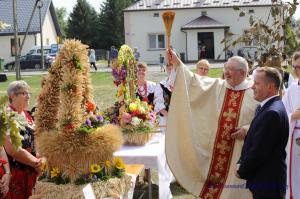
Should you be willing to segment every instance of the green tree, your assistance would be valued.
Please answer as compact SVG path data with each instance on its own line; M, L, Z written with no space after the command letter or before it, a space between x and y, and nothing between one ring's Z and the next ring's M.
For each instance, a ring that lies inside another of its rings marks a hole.
M123 10L135 1L133 0L106 0L101 6L101 11L99 17L99 35L98 39L100 47L101 48L108 49L113 45L119 47L124 43L124 19Z
M96 27L98 26L98 16L94 8L85 0L77 0L77 3L70 14L68 21L68 25L66 31L66 36L69 38L73 38L78 39L82 41L82 43L86 44L93 48L97 48L98 47L97 42L97 31Z
M58 23L60 27L62 35L62 38L65 38L66 36L67 21L66 20L67 13L66 8L62 7L60 8L55 8L56 15L57 17Z
M249 28L245 34L241 35L236 35L230 31L226 33L225 37L222 41L225 45L224 51L227 51L230 47L234 47L238 44L249 43L251 44L255 39L258 43L259 51L261 51L261 55L258 61L260 66L271 66L280 65L282 60L297 47L295 35L292 28L292 18L296 10L298 4L297 0L293 0L290 2L285 2L281 0L272 0L272 6L271 6L268 19L265 21L250 14L245 10L241 7L235 6L232 8L240 12L239 17L247 17L249 20ZM232 38L233 35L237 36L237 38ZM272 19L270 24L269 19Z

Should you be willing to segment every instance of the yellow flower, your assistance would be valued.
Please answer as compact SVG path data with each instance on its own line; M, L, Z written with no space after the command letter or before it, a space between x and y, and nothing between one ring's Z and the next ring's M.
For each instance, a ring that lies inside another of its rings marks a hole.
M115 166L116 168L121 169L125 169L125 165L121 158L116 157L114 160Z
M50 177L53 178L58 176L60 172L58 168L56 167L52 168L52 170L50 172Z
M105 163L106 168L110 168L111 166L111 162L108 160L106 160Z
M137 110L138 107L136 103L130 103L129 108L129 110L133 112L133 111Z
M92 164L90 167L91 172L93 173L97 173L101 171L101 168L99 164Z

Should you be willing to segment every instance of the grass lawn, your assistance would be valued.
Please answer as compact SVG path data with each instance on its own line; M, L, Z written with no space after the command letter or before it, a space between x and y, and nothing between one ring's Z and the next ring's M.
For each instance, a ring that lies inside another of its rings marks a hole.
M94 100L100 108L100 109L105 108L112 105L116 100L115 94L116 88L113 83L111 73L107 72L102 72L100 73L91 73L92 82L93 88ZM43 75L37 75L35 76L23 76L22 79L26 81L31 87L30 91L32 94L30 102L30 108L35 104L35 100L37 96L41 89L40 84ZM171 183L171 189L172 193L175 199L194 199L195 197L188 193L176 183ZM148 75L147 79L155 82L159 82L161 80L166 77L166 73L162 73L158 71L159 72L152 72ZM0 95L5 95L7 87L10 82L15 80L15 76L9 76L8 81L0 84ZM209 73L209 77L220 77L223 69L211 69ZM154 171L153 174L154 181L157 182L157 172ZM156 190L154 185L154 193L153 198L157 198L157 185ZM142 185L145 189L146 192L148 190Z
M116 92L116 88L113 83L112 77L110 72L103 72L99 73L91 73L92 82L94 99L97 104L100 108L105 108L113 104L114 101L116 101L115 92ZM30 102L30 108L35 104L35 100L37 96L41 89L40 84L43 75L36 75L34 76L22 76L22 79L26 81L30 85L31 89L30 91L32 94ZM147 79L155 82L159 82L161 80L166 77L166 73L162 73L158 71L159 72L152 72L148 75ZM8 76L8 81L0 84L0 95L5 95L7 87L10 82L15 80L15 76ZM212 69L208 72L210 77L220 77L223 69Z

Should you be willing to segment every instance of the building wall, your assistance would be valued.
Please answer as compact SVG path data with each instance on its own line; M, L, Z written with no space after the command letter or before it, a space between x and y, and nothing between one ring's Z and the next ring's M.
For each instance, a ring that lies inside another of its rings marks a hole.
M42 29L43 31L43 45L47 45L56 44L57 42L57 36L55 28L50 12L48 11L46 15L44 20ZM0 51L0 57L4 59L4 63L6 63L14 60L16 58L12 56L11 55L11 40L15 37L12 35L8 36L0 36L0 42L1 46ZM27 35L21 54L21 55L25 55L33 46L40 46L40 33L32 35ZM19 38L20 38L20 42L21 44L24 36L20 35Z
M161 17L163 11L157 10L152 11L129 11L124 13L125 39L125 43L132 47L137 47L141 55L140 59L149 63L157 63L159 60L159 54L166 53L164 49L153 50L149 49L148 35L151 33L164 33L165 31L163 21ZM172 29L171 42L177 53L186 53L186 35L181 31L181 27L201 16L202 11L207 11L207 16L220 22L225 25L230 27L230 31L238 35L243 33L249 26L247 17L239 18L239 12L232 9L234 8L207 8L205 9L183 9L175 10L176 14ZM221 53L225 45L219 43L224 37L224 29L201 29L197 30L188 30L187 46L188 56L189 60L197 60L197 32L210 32L213 30L215 39L215 60L221 54L221 59L224 59L225 53ZM242 9L248 12L250 10L255 10L255 16L260 17L264 20L267 19L270 7L243 7ZM159 17L154 17L153 13L159 13Z
M43 45L48 45L48 46L52 44L56 44L57 42L57 36L55 28L50 12L47 12L46 16L45 16L42 29L43 31ZM41 46L40 45L40 35L38 32L37 37L37 45Z
M220 59L224 59L224 52L221 50L223 49L222 47L223 45L219 43L223 40L224 36L224 29L209 29L207 30L191 30L187 31L187 42L188 46L187 57L189 61L191 61L196 62L198 59L198 33L201 32L213 32L214 38L214 51L215 59L219 56L217 55L221 55Z
M15 38L14 37L13 35L9 36L0 36L0 42L1 46L0 51L0 57L3 58L4 58L4 63L6 63L14 60L16 58L13 56L11 56L11 39ZM35 43L35 35L27 35L24 45L22 50L21 55L25 55L32 47ZM20 40L20 46L22 42L24 36L20 35L22 36L19 36Z

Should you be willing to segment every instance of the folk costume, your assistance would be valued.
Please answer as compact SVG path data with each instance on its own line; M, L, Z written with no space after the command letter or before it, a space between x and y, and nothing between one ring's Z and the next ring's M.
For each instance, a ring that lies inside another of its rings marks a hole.
M231 133L235 132L237 127L248 127L253 118L256 107L258 103L253 98L253 92L251 89L253 82L248 79L244 80L241 84L233 88L225 80L206 77L201 77L191 72L184 64L180 63L176 72L176 78L168 115L166 139L166 151L168 164L177 181L187 190L196 196L201 198L222 199L242 199L252 198L250 191L245 188L245 181L237 178L234 173L236 164L239 158L243 144L243 140L236 140L231 138Z
M145 84L142 86L138 86L137 92L136 95L141 101L146 101L148 104L153 106L154 102L154 93L156 85L154 82L149 81L145 81Z
M300 149L300 120L291 120L291 116L294 112L300 108L300 99L299 101L300 93L300 86L298 81L294 81L290 86L284 95L282 100L285 106L289 119L290 128L289 135L289 142L286 148L287 152L287 180L288 188L286 192L286 199L294 198L295 199L300 198L300 188L299 190L300 182L300 174L299 170L300 166L300 157L299 153Z
M25 199L29 198L32 194L33 186L34 188L37 178L37 173L34 168L24 164L16 160L8 154L7 154L10 166L11 176L9 191L11 199ZM22 148L26 150L34 156L36 156L36 153L34 139L34 122L30 114L26 111L24 111L25 115L25 118L28 124L29 125L25 127L25 130L21 130L20 133L24 138L24 140L22 140ZM16 111L11 105L10 107L11 110Z
M155 96L154 105L155 103L154 110L155 112L159 113L160 117L159 120L159 124L164 132L165 130L164 126L166 126L166 124L167 118L165 117L160 113L159 112L164 109L167 111L169 110L169 107L171 99L172 93L171 88L172 86L170 82L169 77L167 77L167 78L163 80L158 84L156 85L155 92Z

